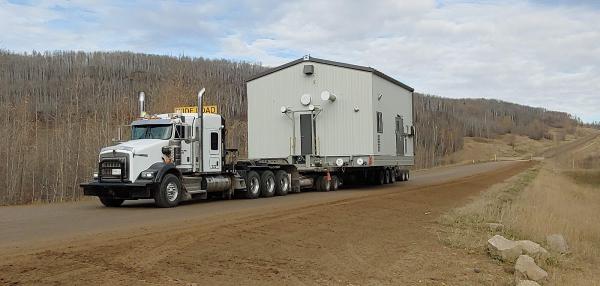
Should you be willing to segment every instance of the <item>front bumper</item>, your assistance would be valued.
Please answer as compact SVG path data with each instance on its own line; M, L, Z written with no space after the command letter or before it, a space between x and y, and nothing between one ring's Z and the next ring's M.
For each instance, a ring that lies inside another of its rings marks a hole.
M127 182L106 182L92 181L92 182L80 184L86 196L92 196L105 197L117 199L148 199L153 198L154 192L158 186L158 184L152 181L141 181L133 183Z

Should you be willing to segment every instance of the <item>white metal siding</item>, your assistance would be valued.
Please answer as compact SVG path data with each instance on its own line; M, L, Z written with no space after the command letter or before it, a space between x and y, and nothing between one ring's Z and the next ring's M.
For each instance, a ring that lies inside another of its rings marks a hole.
M377 121L373 123L374 132L373 145L374 146L373 153L379 155L396 155L395 117L398 115L402 116L404 120L404 127L406 132L406 126L413 126L412 92L390 82L374 74L373 75L373 113L372 118L375 119L377 111L382 112L383 118L383 134L377 133L376 127ZM414 156L414 146L413 137L407 137L406 144L406 156ZM378 153L377 146L377 134L381 135L381 149ZM378 100L379 94L383 94L381 100Z
M308 109L300 103L301 95L307 93L311 95L313 104L319 106L323 109L317 117L316 122L316 133L318 154L324 156L340 155L373 154L373 138L374 118L372 114L372 74L368 72L311 62L303 62L254 80L247 83L248 97L248 158L280 158L290 156L290 140L293 128L292 121L279 111L282 105L295 110ZM321 102L320 95L324 89L333 93L338 97L335 102ZM296 143L295 154L300 154L300 135L299 114L296 112ZM314 74L309 76L303 74L303 66L307 64L314 65ZM353 111L355 107L360 108L358 112Z

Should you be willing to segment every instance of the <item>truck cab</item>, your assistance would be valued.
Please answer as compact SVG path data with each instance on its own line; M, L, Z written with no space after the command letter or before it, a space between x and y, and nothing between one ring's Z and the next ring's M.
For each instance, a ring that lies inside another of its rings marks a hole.
M170 113L141 117L131 123L131 139L109 147L101 148L98 159L98 171L94 172L93 181L81 184L85 195L98 196L103 204L110 206L120 205L124 200L137 199L155 199L165 177L169 174L176 177L179 182L171 185L171 189L177 187L177 194L175 198L172 191L170 199L178 201L191 196L189 189L193 192L202 190L202 175L219 174L223 173L224 151L224 140L223 136L225 123L219 114ZM184 182L186 177L191 184L186 188Z

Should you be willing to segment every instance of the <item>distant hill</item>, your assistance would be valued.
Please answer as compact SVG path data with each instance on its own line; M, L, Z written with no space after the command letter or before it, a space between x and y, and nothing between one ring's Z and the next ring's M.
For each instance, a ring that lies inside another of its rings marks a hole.
M577 119L568 113L547 110L542 108L537 108L491 99L452 99L429 95L415 94L415 112L418 135L417 140L418 147L416 160L419 167L430 167L438 165L442 157L462 149L464 136L473 137L493 138L500 135L509 134L523 135L536 140L544 138L552 139L553 135L549 132L551 128L559 128L562 132L572 134L579 123Z
M0 50L0 133L0 156L7 159L0 166L0 205L26 203L37 201L54 202L80 198L79 182L89 179L95 167L99 148L109 144L117 135L116 128L131 121L137 113L137 93L144 90L147 95L147 109L156 112L170 112L175 106L195 105L195 94L201 86L207 87L206 103L218 105L227 122L229 147L238 147L243 155L246 151L246 95L243 80L267 68L259 65L226 60L150 55L125 52L66 52L18 54ZM440 158L462 148L464 136L490 137L507 133L523 134L535 139L547 136L549 127L560 127L571 131L578 122L568 114L493 100L479 99L453 99L417 94L415 103L417 139L417 167L429 167L440 164Z

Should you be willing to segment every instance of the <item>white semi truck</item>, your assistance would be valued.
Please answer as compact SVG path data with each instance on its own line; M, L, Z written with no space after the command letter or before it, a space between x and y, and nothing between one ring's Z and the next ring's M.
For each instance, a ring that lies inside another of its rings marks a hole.
M143 109L144 94L140 94L140 118L131 123L131 140L113 146L102 148L98 158L98 168L90 182L81 184L85 195L98 197L106 207L119 207L125 200L154 199L157 207L173 207L186 200L217 196L228 199L239 197L250 199L286 195L291 192L299 192L304 189L313 189L319 191L336 191L342 183L379 185L409 180L409 167L413 165L413 154L407 154L408 146L412 146L414 138L414 128L400 122L412 122L412 89L409 93L410 112L401 116L394 111L395 122L390 123L390 137L396 141L389 144L394 154L355 154L327 155L319 154L319 143L329 139L318 135L317 115L325 116L328 107L324 105L312 105L305 107L283 106L275 112L280 116L262 119L249 116L249 125L269 130L273 129L271 133L251 134L252 130L248 129L252 150L262 148L265 143L259 140L276 141L265 137L276 132L290 134L285 130L275 130L283 127L272 128L276 119L292 124L290 130L295 130L298 121L300 136L309 136L311 140L298 140L303 148L295 148L294 137L290 138L290 154L239 160L235 149L227 149L225 145L227 133L225 121L219 114L203 113L203 97L205 88L198 93L197 113L180 112L147 116ZM375 149L385 146L385 134L378 129L384 127L382 112L377 111L372 114L377 123L377 129L369 143ZM360 106L352 104L350 114L357 117ZM333 94L324 91L323 101L332 102ZM249 106L259 97L249 93ZM337 102L343 102L344 94L337 94ZM305 103L307 95L302 93L301 102ZM381 101L383 93L373 99ZM254 112L268 113L263 110L248 110ZM397 110L392 106L381 104L392 110ZM310 130L306 133L302 129L307 126ZM310 144L311 148L305 148L304 144ZM306 63L306 58L297 63Z

